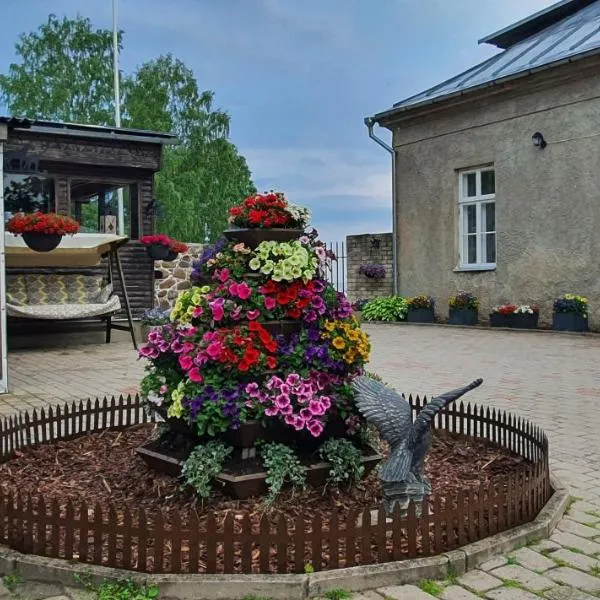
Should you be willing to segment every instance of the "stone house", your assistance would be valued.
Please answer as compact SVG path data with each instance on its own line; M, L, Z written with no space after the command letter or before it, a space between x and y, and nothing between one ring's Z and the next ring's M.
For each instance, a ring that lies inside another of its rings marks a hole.
M398 291L401 295L430 294L437 299L439 316L447 315L447 298L459 290L473 291L481 300L480 314L485 318L492 306L507 302L540 304L542 322L550 322L553 298L568 292L583 294L591 300L590 326L600 328L600 40L600 0L565 0L480 40L502 50L482 63L365 121L392 130L395 161L395 191Z

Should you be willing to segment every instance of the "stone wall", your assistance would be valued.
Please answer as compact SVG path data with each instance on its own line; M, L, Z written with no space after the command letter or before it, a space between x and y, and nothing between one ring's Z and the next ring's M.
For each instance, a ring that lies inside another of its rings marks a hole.
M347 236L346 240L347 256L347 293L352 302L362 298L370 299L379 296L389 296L393 294L392 243L392 233L382 233L378 234L366 234ZM380 280L369 279L365 275L359 274L361 264L382 264L385 269L385 278Z
M161 271L161 278L155 280L155 293L154 306L165 310L171 308L180 292L191 287L190 276L192 269L192 262L198 258L202 251L203 246L200 244L188 244L189 248L188 252L184 254L180 254L174 261L155 261L155 270Z

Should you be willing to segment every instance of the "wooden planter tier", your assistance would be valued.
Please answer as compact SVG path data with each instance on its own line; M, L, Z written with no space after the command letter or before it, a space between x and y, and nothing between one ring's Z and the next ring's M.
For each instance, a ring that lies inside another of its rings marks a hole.
M260 320L259 324L273 336L278 335L289 336L300 331L302 328L303 323L298 320L293 320L281 320L264 322Z
M267 491L266 479L267 474L257 460L247 461L249 472L234 473L229 471L226 463L225 470L216 477L217 485L223 493L235 499L243 499L265 495ZM178 454L155 450L155 442L135 449L141 458L154 470L176 477L180 476L184 460ZM328 477L330 465L328 462L318 462L307 465L307 483L311 486L324 486ZM379 454L373 452L363 456L362 461L365 471L365 476L371 471L382 458ZM231 464L231 470L235 469L237 465Z
M299 238L304 234L303 230L294 229L274 228L265 229L255 228L249 229L237 228L231 228L223 231L223 235L229 240L242 242L250 248L255 249L262 241L288 242Z

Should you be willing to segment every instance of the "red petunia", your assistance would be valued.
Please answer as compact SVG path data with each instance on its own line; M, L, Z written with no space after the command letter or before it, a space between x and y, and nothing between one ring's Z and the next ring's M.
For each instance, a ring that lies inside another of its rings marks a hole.
M267 356L266 361L267 366L269 369L273 369L276 367L277 363L275 357L271 356Z

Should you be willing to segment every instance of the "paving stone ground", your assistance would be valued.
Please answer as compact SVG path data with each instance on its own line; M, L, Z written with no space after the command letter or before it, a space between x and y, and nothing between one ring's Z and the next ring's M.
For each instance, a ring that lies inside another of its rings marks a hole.
M401 391L430 395L451 389L479 377L484 377L484 385L469 395L469 400L513 412L534 421L546 431L550 441L552 470L560 479L571 486L573 501L552 537L504 556L498 556L458 579L384 588L350 596L354 600L432 600L435 596L447 600L536 600L541 597L550 600L589 600L600 597L600 379L597 365L600 347L600 336L586 336L403 325L367 325L373 345L371 368ZM120 343L107 346L73 347L55 351L9 353L9 369L14 387L13 393L0 400L0 414L36 407L48 402L71 401L98 395L126 394L134 392L143 367L129 345ZM16 592L25 600L88 600L62 588L45 589L32 582L17 585ZM0 600L8 596L8 591L0 586Z

